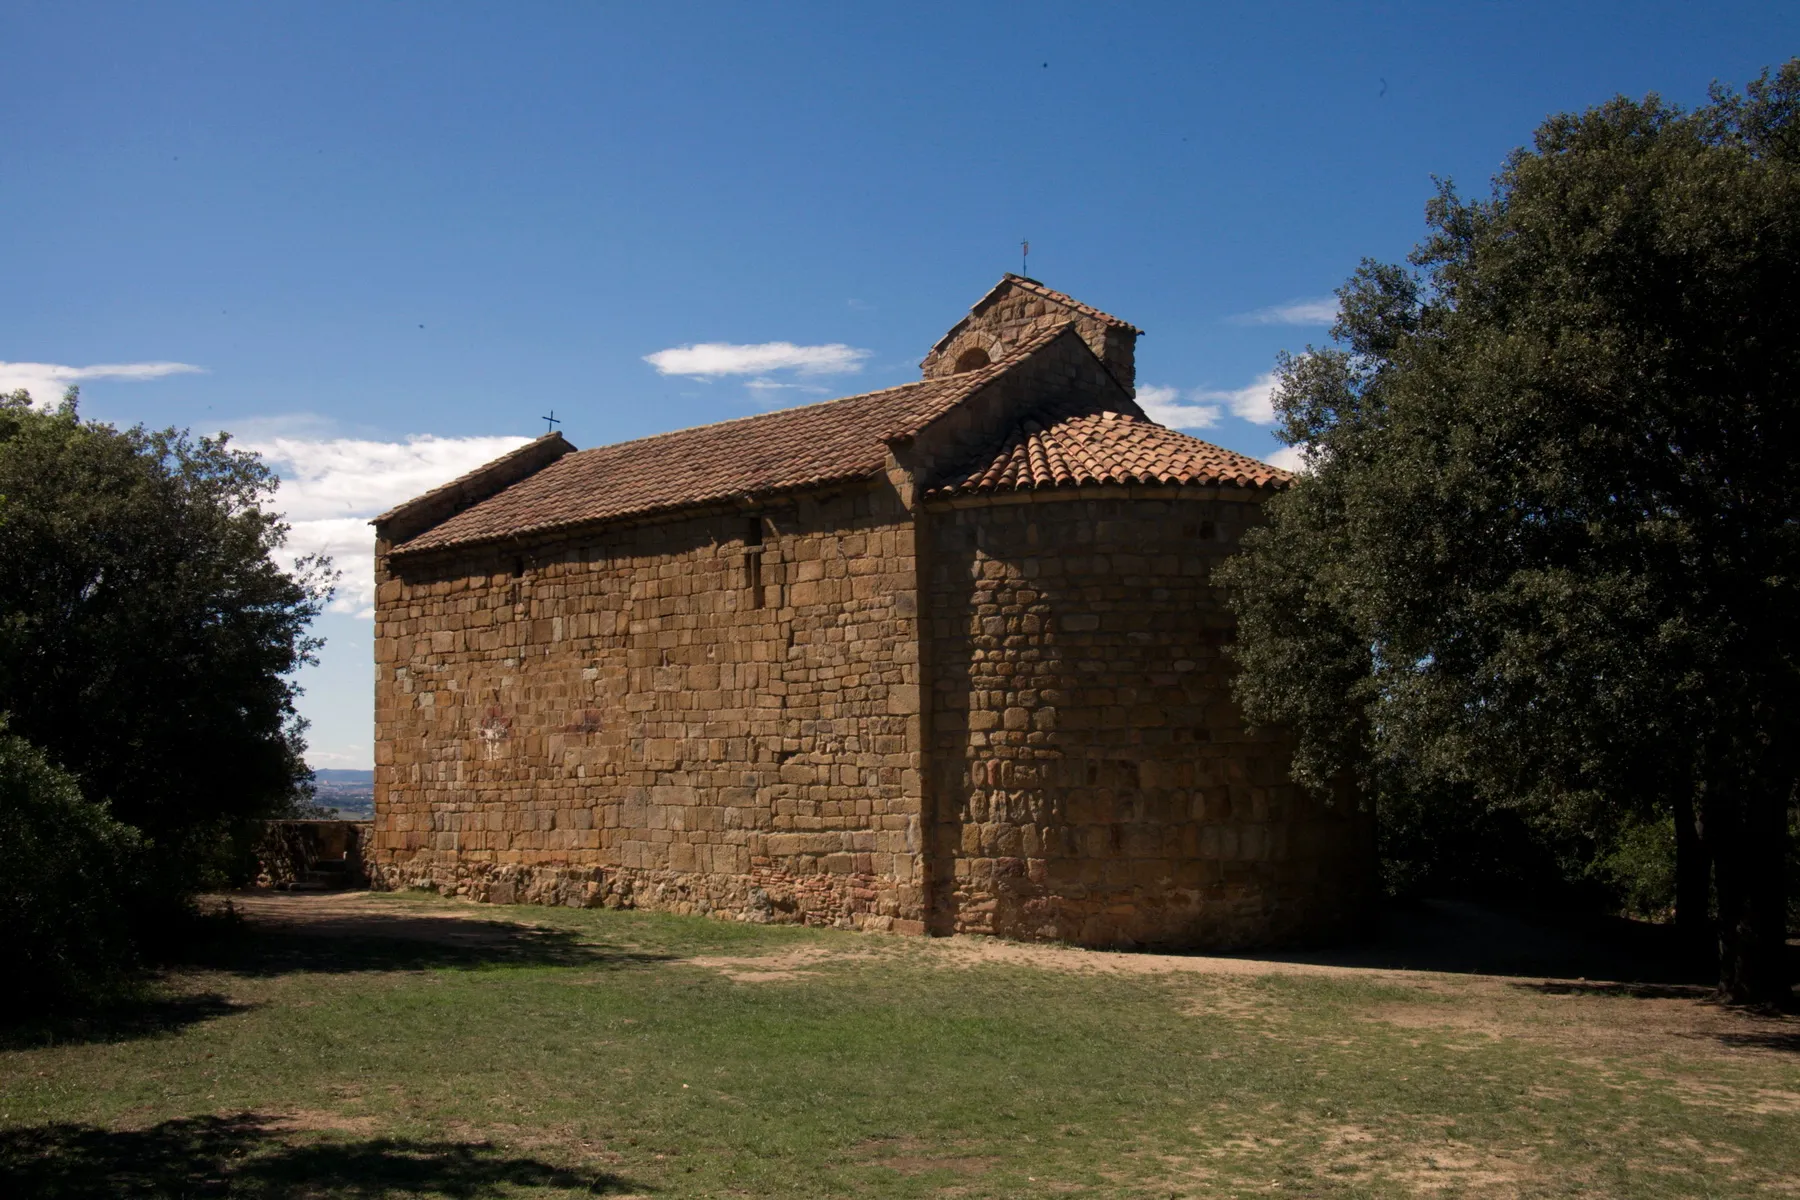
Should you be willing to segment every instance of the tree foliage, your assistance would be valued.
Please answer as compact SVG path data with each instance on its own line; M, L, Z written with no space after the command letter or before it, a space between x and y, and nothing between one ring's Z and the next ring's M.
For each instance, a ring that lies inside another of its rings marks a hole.
M1303 449L1310 470L1268 507L1269 521L1223 571L1239 615L1240 698L1254 719L1290 725L1299 736L1296 775L1317 786L1354 774L1372 793L1410 796L1461 788L1484 804L1534 806L1596 829L1677 821L1715 866L1725 989L1739 998L1783 995L1783 850L1800 752L1800 470L1800 59L1736 95L1716 90L1709 106L1686 112L1653 96L1552 117L1505 164L1486 199L1468 199L1444 183L1426 209L1429 234L1405 266L1366 262L1343 287L1333 346L1282 359L1277 400L1285 442Z
M78 994L89 994L118 984L132 954L127 908L137 892L142 863L140 840L134 831L112 818L105 805L86 800L73 777L53 766L41 752L0 724L0 904L7 915L0 938L14 980L0 995L0 1015L17 1015Z
M0 701L12 728L78 781L84 794L148 837L167 891L197 886L217 845L233 824L281 810L306 774L290 676L314 651L306 630L329 591L328 564L312 562L291 574L273 560L287 529L265 506L277 482L261 461L216 439L82 421L73 395L44 411L19 392L0 403Z

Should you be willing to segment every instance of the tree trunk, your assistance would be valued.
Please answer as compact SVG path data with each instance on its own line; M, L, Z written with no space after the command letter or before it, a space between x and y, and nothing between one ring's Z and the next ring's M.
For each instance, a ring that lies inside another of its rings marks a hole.
M1712 860L1693 794L1689 792L1677 793L1674 808L1675 842L1675 924L1689 942L1697 944L1711 929Z
M1785 1004L1792 998L1787 970L1785 865L1787 788L1774 788L1754 778L1744 787L1709 787L1702 819L1714 855L1719 911L1720 989L1724 997L1735 1003Z

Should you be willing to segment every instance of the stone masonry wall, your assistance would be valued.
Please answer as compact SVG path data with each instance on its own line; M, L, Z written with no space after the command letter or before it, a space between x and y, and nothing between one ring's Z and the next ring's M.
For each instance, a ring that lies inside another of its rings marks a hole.
M720 511L532 546L492 547L382 568L377 601L377 812L372 871L378 887L427 887L483 900L662 908L766 920L922 930L917 630L913 525L890 487L874 485L826 498L800 498L755 513Z
M1208 576L1261 510L1244 489L1089 488L934 505L928 539L932 698L930 761L934 929L1105 945L1160 944L1227 948L1332 935L1357 921L1370 896L1371 830L1363 814L1313 799L1287 779L1287 744L1279 733L1249 731L1229 694L1229 666L1221 651L1233 624Z
M1001 294L954 326L946 341L921 362L922 376L930 378L956 373L965 355L974 350L982 351L988 361L999 361L1007 352L1040 332L1071 320L1081 338L1120 386L1130 392L1135 388L1135 333L1107 323L1028 290L1010 285L1002 287Z

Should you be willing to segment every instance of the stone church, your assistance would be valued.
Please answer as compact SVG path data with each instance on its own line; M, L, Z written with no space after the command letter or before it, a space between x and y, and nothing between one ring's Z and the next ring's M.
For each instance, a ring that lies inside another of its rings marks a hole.
M1290 781L1284 735L1248 727L1229 695L1231 617L1210 574L1290 475L1153 422L1133 400L1136 327L1022 276L1007 275L928 352L918 383L583 451L552 433L377 518L375 879L382 888L421 887L487 901L643 908L914 933L968 932L1089 944L1233 947L1327 936L1356 921L1371 894L1372 838L1366 814L1310 795Z

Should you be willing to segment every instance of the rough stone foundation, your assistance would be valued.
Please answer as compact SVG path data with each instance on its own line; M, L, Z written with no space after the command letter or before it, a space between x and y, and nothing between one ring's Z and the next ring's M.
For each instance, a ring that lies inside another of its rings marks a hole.
M923 933L923 923L876 912L884 887L879 877L853 875L829 880L819 876L793 878L770 870L740 877L594 867L501 865L483 861L432 861L421 856L375 869L370 886L383 891L420 890L487 903L526 904L578 908L639 909L703 915L758 924L784 923L903 933Z

